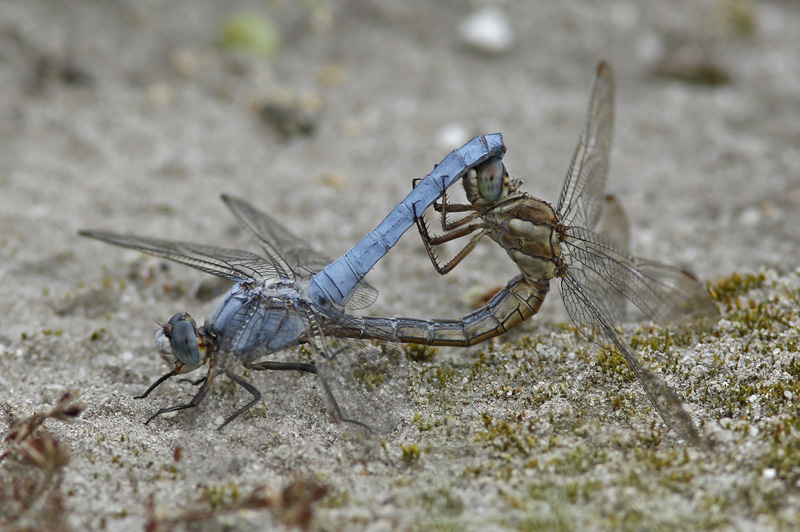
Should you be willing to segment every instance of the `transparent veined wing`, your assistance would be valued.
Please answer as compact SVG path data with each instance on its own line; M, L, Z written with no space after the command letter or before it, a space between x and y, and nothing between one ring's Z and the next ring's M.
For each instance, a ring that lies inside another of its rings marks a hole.
M222 199L240 223L244 227L257 238L265 252L285 273L284 277L288 277L290 273L302 278L308 277L318 272L334 260L312 248L306 241L294 235L282 224L264 212L254 207L244 200L223 194ZM364 308L372 304L377 299L378 291L362 280L347 306L351 310Z
M606 177L608 172L611 146L613 137L614 91L613 74L610 65L602 61L597 68L584 127L567 173L556 208L556 212L562 224L569 226L575 225L591 229L595 227L603 207Z
M322 331L322 319L337 319L330 316L320 318L308 308L306 329L312 332L306 341L313 352L318 375L331 414L348 429L356 429L357 433L378 436L391 432L402 419L405 409L408 386L408 369L405 354L396 344L389 342L372 342L326 335Z
M104 231L81 230L80 235L128 248L183 264L207 273L235 281L245 281L249 279L262 279L274 277L277 273L276 266L265 258L245 250L231 249L180 241L150 238Z

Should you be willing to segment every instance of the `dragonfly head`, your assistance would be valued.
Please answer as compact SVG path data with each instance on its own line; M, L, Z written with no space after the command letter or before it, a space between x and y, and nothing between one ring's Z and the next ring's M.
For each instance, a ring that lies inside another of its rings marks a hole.
M198 329L194 320L187 312L175 314L155 335L156 347L161 357L179 374L189 373L205 363L207 358L207 352L202 332ZM205 355L201 357L201 350Z
M492 157L479 165L469 170L462 179L468 200L474 205L478 204L489 205L515 191L521 182L510 179L507 169L499 157Z

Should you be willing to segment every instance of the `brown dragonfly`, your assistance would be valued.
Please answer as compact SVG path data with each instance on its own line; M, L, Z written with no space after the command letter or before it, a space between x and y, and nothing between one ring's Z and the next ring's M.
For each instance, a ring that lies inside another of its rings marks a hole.
M702 320L712 322L719 318L719 311L702 283L688 271L659 262L631 256L624 245L613 242L595 231L606 198L604 192L612 140L614 84L611 66L601 61L596 71L586 121L555 208L551 205L520 190L521 180L512 180L500 158L492 158L466 173L462 180L469 204L448 203L446 197L433 207L439 212L444 235L431 235L421 212L417 218L417 224L428 254L439 274L447 274L472 251L483 237L487 236L502 246L520 269L520 275L511 280L484 308L473 313L480 321L467 315L459 321L468 325L453 345L469 345L504 333L538 311L553 279L558 279L562 298L571 320L582 333L597 344L622 354L667 426L693 444L700 441L697 429L675 392L658 375L648 368L617 331L616 325L624 319L624 299L629 300L655 322ZM441 265L434 252L434 247L469 235L469 242L448 262ZM455 220L447 216L452 213L467 213Z

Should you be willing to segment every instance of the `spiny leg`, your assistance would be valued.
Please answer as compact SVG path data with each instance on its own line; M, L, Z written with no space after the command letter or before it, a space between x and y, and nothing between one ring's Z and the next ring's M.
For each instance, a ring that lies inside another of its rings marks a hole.
M479 217L479 214L471 204L449 204L447 201L447 191L443 183L442 203L437 205L434 201L434 209L441 213L440 221L443 231L450 231L466 224L470 221ZM453 222L448 222L446 214L454 212L472 212L470 214Z
M480 239L488 233L485 224L481 222L470 224L440 236L432 236L428 229L427 224L422 216L418 216L414 207L415 221L422 239L427 253L435 269L442 275L448 273L464 259L475 247ZM480 233L473 235L468 244L463 248L448 262L443 267L439 262L433 247L465 236L479 229L483 229Z
M149 418L145 423L146 426L148 424L154 419L160 415L171 412L195 407L203 400L211 388L213 380L213 368L209 367L209 372L203 385L189 403L172 407L162 408Z
M489 231L487 228L478 233L473 235L467 245L463 248L446 264L442 268L437 267L437 270L440 274L445 275L454 269L467 255L473 251L480 239L487 235Z
M476 210L474 206L470 204L464 204L448 203L445 205L438 202L434 202L433 207L435 211L440 212L444 210L451 213L459 212L470 212Z
M424 218L424 216L418 216L416 212L416 207L413 208L415 221L426 251L435 269L442 275L442 269L439 263L430 241L431 241L431 236Z
M441 213L441 223L443 231L449 231L467 223L479 217L479 215L476 211L475 207L470 204L456 204L447 203L446 198L447 193L444 184L444 179L443 177L442 193L443 203L434 202L433 206L436 211ZM470 212L471 214L454 222L447 221L447 213L454 213L457 212ZM412 180L412 188L415 188L421 178L416 178ZM415 218L419 217L415 211Z
M461 238L470 234L477 230L486 228L486 224L482 222L476 222L446 233L441 235L431 235L427 229L427 225L422 218L417 218L422 221L425 232L423 236L431 246L435 246Z

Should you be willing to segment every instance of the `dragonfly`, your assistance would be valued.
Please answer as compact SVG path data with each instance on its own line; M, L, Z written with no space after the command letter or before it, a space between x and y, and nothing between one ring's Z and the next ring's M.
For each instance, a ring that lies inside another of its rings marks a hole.
M331 261L274 219L243 200L224 195L223 200L241 226L257 238L265 256L248 251L177 241L151 238L97 230L81 230L80 235L174 261L235 282L211 318L200 327L188 312L175 313L156 333L156 347L161 357L172 368L138 397L142 399L171 377L187 374L207 364L208 370L199 390L188 403L159 409L146 423L165 413L196 407L206 397L216 376L224 375L248 392L252 399L222 422L219 431L263 398L259 390L235 372L234 361L251 370L284 370L317 373L333 419L371 432L385 420L379 413L389 409L391 402L383 399L400 387L402 364L385 349L371 349L363 340L396 340L382 329L355 321L350 312L371 305L377 297L377 291L362 279L414 223L414 212L428 207L469 170L491 158L502 158L506 152L501 133L476 137L450 154L371 232L337 261ZM314 364L263 359L299 344L308 345L314 356Z
M621 353L666 425L687 441L699 444L700 437L693 421L677 395L662 378L649 368L622 337L615 326L624 319L625 299L629 300L654 321L662 323L676 320L712 323L720 318L718 309L702 283L691 272L655 261L632 256L623 245L613 242L595 231L605 200L604 192L612 140L614 84L611 66L601 61L596 70L585 123L555 207L520 190L522 181L511 178L501 158L491 158L465 173L462 182L469 204L448 203L446 194L432 207L439 212L443 235L432 235L422 213L415 219L426 250L436 270L443 275L451 271L487 236L502 246L521 271L489 303L499 309L495 324L469 330L457 345L469 345L504 333L536 313L549 289L551 279L558 279L563 302L574 325L588 338L603 347ZM439 262L435 247L470 235L470 240L447 262ZM459 218L447 217L453 213L461 213Z

